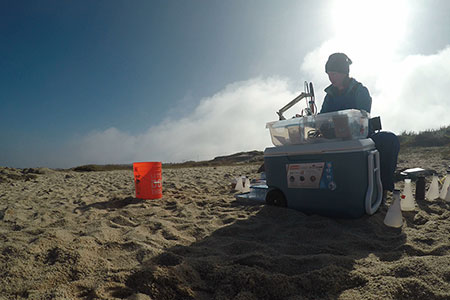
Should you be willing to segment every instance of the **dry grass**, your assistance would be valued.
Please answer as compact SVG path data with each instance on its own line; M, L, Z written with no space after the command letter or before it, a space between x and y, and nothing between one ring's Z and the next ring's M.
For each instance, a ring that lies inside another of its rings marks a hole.
M445 127L435 130L428 130L417 133L413 132L404 132L399 136L400 142L402 147L435 147L446 146L450 149L450 126Z

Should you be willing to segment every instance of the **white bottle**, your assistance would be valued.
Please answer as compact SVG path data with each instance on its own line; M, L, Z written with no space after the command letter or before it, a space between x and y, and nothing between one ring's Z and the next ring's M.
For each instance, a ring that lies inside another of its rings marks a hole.
M405 183L404 190L402 194L402 198L400 202L402 211L413 211L415 208L415 201L412 192L411 179L405 179Z
M391 227L398 228L402 226L403 222L400 204L400 191L398 190L394 190L393 195L394 200L392 204L390 206L388 210L384 219L384 224Z
M443 200L445 200L448 192L447 191L450 185L450 170L447 170L447 174L443 185L440 194L440 198Z

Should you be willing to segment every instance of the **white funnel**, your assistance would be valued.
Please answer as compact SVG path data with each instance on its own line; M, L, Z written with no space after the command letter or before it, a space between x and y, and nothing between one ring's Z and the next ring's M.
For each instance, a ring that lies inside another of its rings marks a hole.
M245 177L245 182L243 177L244 184L243 189L243 191L241 191L245 193L250 192L250 182L249 178Z
M447 190L447 192L445 200L446 202L450 202L450 185Z
M448 189L450 185L450 171L447 171L447 174L443 185L440 194L440 198L444 200L445 200L448 193Z
M404 189L402 194L402 198L400 202L402 211L413 211L415 208L415 201L412 193L411 180L412 179L405 179L405 184Z
M392 204L390 206L388 210L384 219L384 224L391 227L398 228L402 226L403 222L400 204L400 191L398 190L394 190L393 195L394 200Z
M426 194L426 198L429 200L434 200L438 198L439 198L439 186L438 179L437 175L433 175L432 181L428 190Z
M243 183L242 177L241 176L236 178L236 184L234 189L239 192L242 192L244 188Z

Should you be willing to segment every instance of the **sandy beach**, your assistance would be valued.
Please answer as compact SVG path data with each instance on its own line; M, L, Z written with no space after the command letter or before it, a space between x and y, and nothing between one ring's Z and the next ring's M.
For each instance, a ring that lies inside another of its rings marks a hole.
M450 299L450 204L441 200L419 201L415 212L403 212L404 224L400 229L390 228L382 224L387 208L383 206L374 216L366 216L356 220L336 219L304 214L295 210L268 206L258 201L236 199L229 185L234 177L241 175L258 178L257 163L231 166L204 167L163 169L163 198L158 200L142 200L134 198L133 174L131 170L96 172L59 171L47 169L20 169L0 168L0 299L281 299ZM400 155L399 168L417 167L432 168L443 174L449 161L432 150L418 153L412 152ZM400 181L396 188L404 187Z

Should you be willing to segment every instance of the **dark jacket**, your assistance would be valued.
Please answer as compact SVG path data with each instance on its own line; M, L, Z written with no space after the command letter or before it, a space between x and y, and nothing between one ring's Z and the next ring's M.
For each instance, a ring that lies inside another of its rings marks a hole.
M356 109L363 110L370 113L372 101L371 97L367 88L365 87L359 82L352 78L351 78L347 88L341 95L338 90L338 89L332 85L328 86L325 90L326 94L320 113L324 113L331 112L348 109Z

